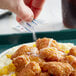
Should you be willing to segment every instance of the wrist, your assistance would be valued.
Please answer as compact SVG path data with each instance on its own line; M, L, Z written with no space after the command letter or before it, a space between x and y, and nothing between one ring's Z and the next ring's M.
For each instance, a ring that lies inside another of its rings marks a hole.
M8 5L9 0L0 0L0 8L3 9L8 9L9 5L9 3Z
M17 4L18 0L7 0L8 3L6 4L10 5L6 8L9 10L15 13L16 13L18 5L17 7L18 2Z
M3 9L7 9L13 12L15 12L15 11L17 8L17 0L0 0L0 8Z

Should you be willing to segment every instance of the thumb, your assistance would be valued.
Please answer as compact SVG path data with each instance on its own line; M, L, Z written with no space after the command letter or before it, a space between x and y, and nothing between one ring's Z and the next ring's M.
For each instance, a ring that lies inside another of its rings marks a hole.
M15 10L15 12L17 15L17 17L27 22L32 21L34 17L34 15L31 9L26 5L25 6L24 0L17 0L17 10Z

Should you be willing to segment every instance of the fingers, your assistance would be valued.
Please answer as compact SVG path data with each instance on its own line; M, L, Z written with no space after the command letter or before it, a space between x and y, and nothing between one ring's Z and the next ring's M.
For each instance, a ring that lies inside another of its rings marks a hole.
M25 4L27 4L29 6L37 8L42 8L43 4L44 4L45 0L24 0Z
M45 0L33 0L32 3L32 7L31 8L34 14L34 19L36 19L40 13L42 9L43 3L44 5Z
M15 19L19 22L22 20L25 20L23 21L29 22L33 20L33 16L35 20L36 19L40 13L42 9L42 7L44 3L45 0L19 0L18 4L19 5L18 10L18 12L17 16L19 16ZM25 4L26 4L26 5L25 6ZM28 6L27 7L27 5L28 5ZM30 8L29 9L29 7L30 7Z
M32 7L38 8L42 8L43 4L44 4L45 0L33 0L32 3Z
M21 2L17 4L20 4L20 7L18 7L18 9L19 11L18 12L19 12L19 15L18 16L19 16L19 18L18 17L16 18L19 23L21 21L21 19L27 22L32 21L33 20L33 16L35 20L38 16L40 13L42 9L42 6L43 6L45 0L24 0L24 1L23 0L19 0L24 2ZM27 7L26 5L28 5ZM28 6L30 6L28 7ZM29 7L31 7L29 8ZM31 11L31 10L33 10ZM26 4L26 5L25 5ZM33 12L32 12L33 11Z
M40 13L42 9L38 8L40 9L32 7L31 8L34 14L34 19L36 19Z
M32 1L34 0L24 0L25 4L31 7Z
M16 20L19 22L22 21L19 17L16 16Z
M25 0L25 4L26 4L30 7L34 14L34 19L36 19L40 13L42 9L43 3L44 5L45 0Z
M21 19L27 22L29 22L33 20L34 15L31 9L26 5L25 6L24 0L18 0L18 4L17 2L18 6L17 4L18 9L17 9L16 13L19 18L17 18L18 23Z

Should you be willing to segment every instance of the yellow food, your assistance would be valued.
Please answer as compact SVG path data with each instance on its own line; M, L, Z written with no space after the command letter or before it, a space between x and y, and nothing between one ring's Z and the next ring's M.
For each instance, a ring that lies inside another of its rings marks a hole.
M7 59L8 58L11 58L12 55L8 54L6 54Z
M33 47L36 47L36 44L33 44Z
M0 70L0 75L5 75L9 74L8 67L9 66L5 66L1 69Z
M14 74L10 75L12 76L16 76L15 72Z
M16 69L13 63L9 64L8 66L4 66L1 70L0 68L0 76L3 75L7 75L11 73L11 72L15 72L15 68Z

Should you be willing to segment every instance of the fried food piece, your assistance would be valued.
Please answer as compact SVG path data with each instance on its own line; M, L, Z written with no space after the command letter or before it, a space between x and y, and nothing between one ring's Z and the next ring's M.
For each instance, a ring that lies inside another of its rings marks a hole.
M70 76L76 76L76 70L74 70Z
M44 62L41 66L42 70L45 72L47 72L55 76L68 76L72 73L73 69L71 65L68 63L56 62Z
M50 43L50 47L54 47L58 49L58 50L63 52L64 51L60 50L60 48L56 40L52 40L51 45Z
M48 38L41 38L43 39L38 39L36 42L36 46L38 49L38 50L48 47L50 39Z
M28 53L26 52L30 52L30 47L29 47L25 45L22 46L12 55L11 59L16 58L16 57L24 54L25 55Z
M39 76L51 76L46 72L42 73L41 72Z
M71 48L69 54L70 55L76 56L76 46L75 46Z
M13 59L13 61L12 61L16 68L17 73L18 72L22 70L25 66L27 64L30 62L29 56L25 55L21 55L23 56L19 56Z
M46 72L42 72L39 74L35 76L52 76L48 73Z
M37 56L30 55L29 57L30 61L34 61L38 63L45 62L44 59L41 58Z
M38 63L34 62L32 62L28 64L21 70L23 71L21 71L16 75L19 76L35 76L41 72L41 69Z
M64 57L64 53L60 51L59 52L56 48L52 47L50 48L45 48L40 50L40 57L46 60L47 61L59 61L63 59Z
M71 55L67 56L65 56L65 58L61 61L68 63L75 69L76 69L76 57L75 57Z
M31 51L26 53L29 55L38 56L39 54L39 50L35 47L31 47Z
M59 44L56 42L57 41L49 38L41 38L43 39L38 39L36 42L36 46L38 49L38 50L49 47L54 47L58 49L60 51L64 52L64 51L60 49Z

